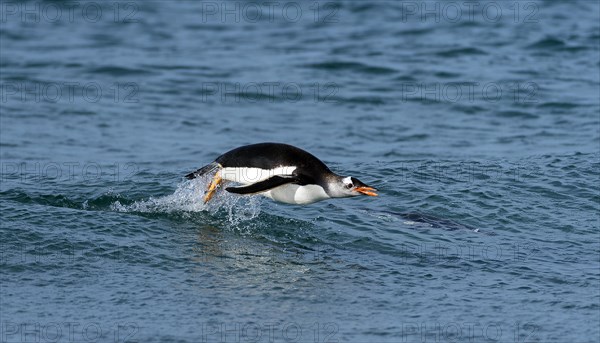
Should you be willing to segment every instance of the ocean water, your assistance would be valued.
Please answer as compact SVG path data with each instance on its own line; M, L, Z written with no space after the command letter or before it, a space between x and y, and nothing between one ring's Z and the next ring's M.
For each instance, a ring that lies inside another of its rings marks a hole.
M0 321L1 342L598 342L600 338L600 173L600 5L594 1L495 1L467 2L360 1L290 2L144 1L110 2L2 1L0 5L0 159ZM236 146L266 141L284 142L309 150L341 175L351 175L378 188L380 196L330 200L306 206L278 204L264 198L219 193L207 206L201 202L207 179L183 180L185 175Z

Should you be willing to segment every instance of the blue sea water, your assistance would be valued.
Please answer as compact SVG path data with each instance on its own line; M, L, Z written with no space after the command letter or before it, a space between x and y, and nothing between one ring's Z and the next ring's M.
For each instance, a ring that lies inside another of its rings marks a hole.
M0 342L596 342L600 341L600 173L600 4L596 1L478 1L474 2L356 1L281 2L201 1L1 1L0 6L0 214ZM236 146L265 141L285 142L309 150L341 175L352 175L379 189L380 196L330 200L306 206L279 205L267 199L219 193L209 205L201 204L206 179L186 180L181 177Z

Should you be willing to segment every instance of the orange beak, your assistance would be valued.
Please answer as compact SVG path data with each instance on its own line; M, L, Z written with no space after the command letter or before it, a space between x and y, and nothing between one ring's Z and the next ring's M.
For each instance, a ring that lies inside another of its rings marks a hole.
M365 195L372 196L378 196L378 194L374 192L378 191L374 188L366 186L362 187L359 187L355 188L356 191L361 193Z

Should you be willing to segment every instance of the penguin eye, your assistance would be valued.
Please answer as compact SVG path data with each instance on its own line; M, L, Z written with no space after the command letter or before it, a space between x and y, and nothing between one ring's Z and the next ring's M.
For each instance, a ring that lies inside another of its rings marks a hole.
M347 184L344 186L348 189L352 188L353 186L353 184L349 183L351 184Z

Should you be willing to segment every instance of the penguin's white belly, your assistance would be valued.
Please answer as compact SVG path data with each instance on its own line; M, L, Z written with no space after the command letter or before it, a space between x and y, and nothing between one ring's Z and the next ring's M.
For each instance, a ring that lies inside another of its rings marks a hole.
M258 194L266 196L276 201L292 204L307 204L331 198L320 185L306 185L286 184ZM263 181L274 176L291 176L296 167L294 166L284 166L271 169L266 169L242 167L230 167L222 168L220 172L222 179L246 185L252 184Z
M322 187L318 185L304 185L304 186L293 184L287 184L272 189L261 194L270 198L276 201L292 204L308 204L330 198Z
M262 181L277 175L282 176L290 176L296 168L295 166L284 166L271 169L266 169L242 167L232 167L222 168L220 172L222 179L247 185Z

